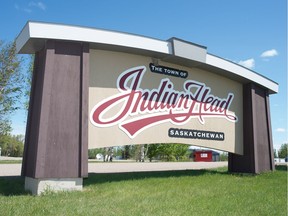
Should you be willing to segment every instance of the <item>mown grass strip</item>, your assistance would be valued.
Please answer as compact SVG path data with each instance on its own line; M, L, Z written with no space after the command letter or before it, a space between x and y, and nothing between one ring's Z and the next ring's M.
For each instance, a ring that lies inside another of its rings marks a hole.
M115 174L95 174L91 173L88 178L84 180L84 191L80 192L72 192L50 193L40 196L33 196L24 192L24 180L21 178L0 178L0 209L1 215L150 215L268 215L287 215L287 166L277 166L276 172L269 172L258 175L236 174L231 174L227 172L227 168L222 168L210 170L200 170L178 171L121 173Z
M0 164L21 164L22 162L22 160L0 160Z

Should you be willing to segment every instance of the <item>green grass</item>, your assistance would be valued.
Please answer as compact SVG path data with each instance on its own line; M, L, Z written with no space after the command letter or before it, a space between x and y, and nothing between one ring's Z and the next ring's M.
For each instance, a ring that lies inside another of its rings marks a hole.
M22 160L0 160L0 164L18 164L22 163Z
M24 191L24 180L20 178L0 178L0 215L110 215L137 215L176 215L242 215L287 215L287 166L277 166L276 172L269 172L258 175L231 174L227 172L227 168L223 168L210 170L174 171L134 173L108 174L90 174L88 179L84 179L84 191L80 192L68 192L54 193L48 192L44 195L38 196L32 196Z

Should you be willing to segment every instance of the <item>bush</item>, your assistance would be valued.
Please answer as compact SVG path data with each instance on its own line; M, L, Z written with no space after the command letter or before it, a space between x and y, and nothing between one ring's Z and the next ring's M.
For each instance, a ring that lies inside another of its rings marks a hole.
M173 162L177 161L175 156L171 155L165 155L161 157L161 161L169 162Z

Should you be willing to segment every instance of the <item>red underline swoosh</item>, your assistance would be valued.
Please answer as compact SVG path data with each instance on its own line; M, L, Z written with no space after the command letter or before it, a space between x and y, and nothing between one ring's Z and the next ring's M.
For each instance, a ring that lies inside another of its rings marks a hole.
M121 127L125 129L131 136L133 136L140 130L150 125L151 124L163 121L169 119L173 121L172 118L174 118L187 117L187 113L180 113L172 114L168 113L170 114L164 114L162 115L149 117L140 119L130 122L122 124ZM201 113L192 113L194 114L189 114L190 118L192 116L199 116L203 117L208 116L224 116L228 117L224 114L206 113L205 114ZM188 119L184 120L187 121L187 120Z

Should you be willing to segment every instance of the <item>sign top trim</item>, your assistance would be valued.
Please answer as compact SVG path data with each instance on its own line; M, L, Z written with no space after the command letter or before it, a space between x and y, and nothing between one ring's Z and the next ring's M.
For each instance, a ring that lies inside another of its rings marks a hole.
M91 49L95 48L115 51L119 51L149 56L185 66L196 67L220 74L243 83L254 82L268 89L270 94L277 93L278 91L278 84L275 82L255 72L235 63L207 53L206 47L182 40L176 38L172 38L166 41L138 35L114 31L84 27L67 25L38 22L34 22L28 21L16 39L16 48L18 53L27 54L32 54L40 50L44 47L45 41L49 39L55 40L59 40L83 42L89 43Z

